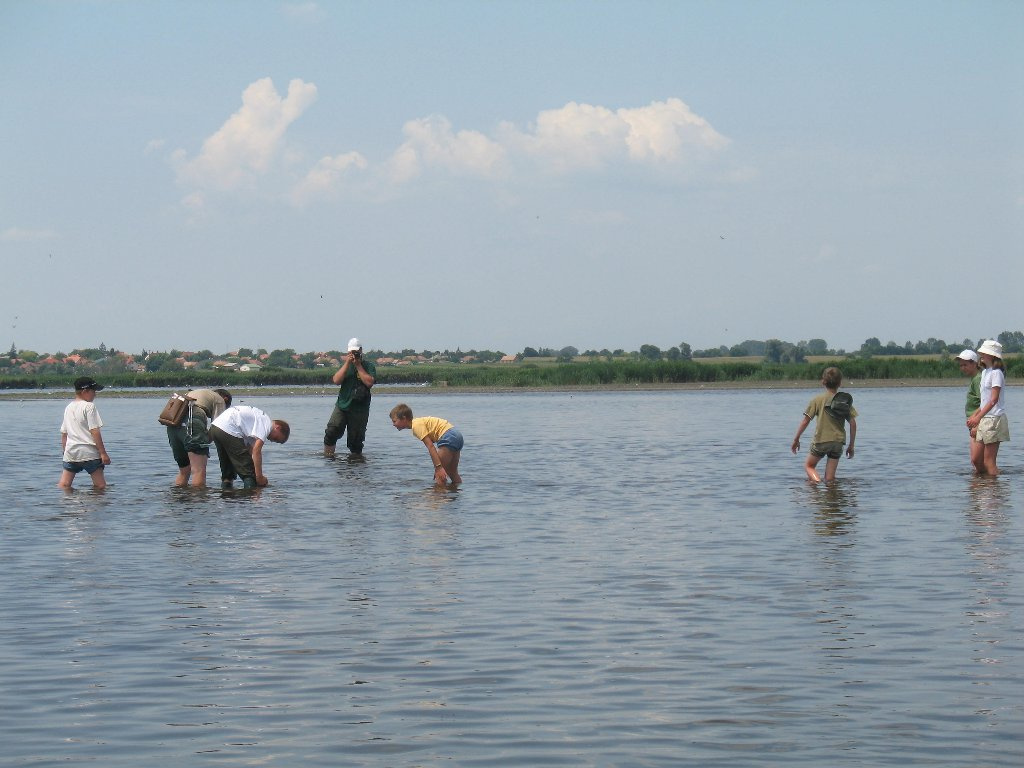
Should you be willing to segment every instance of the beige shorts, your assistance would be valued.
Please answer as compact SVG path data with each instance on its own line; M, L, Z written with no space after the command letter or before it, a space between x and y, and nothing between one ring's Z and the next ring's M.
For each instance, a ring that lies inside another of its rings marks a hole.
M1008 420L1005 414L1001 414L997 416L986 416L982 418L977 428L975 439L979 442L987 444L1010 441L1010 437L1008 425Z

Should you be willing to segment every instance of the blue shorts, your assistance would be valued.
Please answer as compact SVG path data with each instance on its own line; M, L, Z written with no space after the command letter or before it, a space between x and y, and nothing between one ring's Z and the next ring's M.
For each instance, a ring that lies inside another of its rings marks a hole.
M443 447L457 452L462 450L464 443L464 439L461 433L456 428L451 428L442 435L435 445L438 447Z
M62 462L63 470L76 474L81 471L85 471L90 475L103 468L103 464L102 459L98 459L74 462Z

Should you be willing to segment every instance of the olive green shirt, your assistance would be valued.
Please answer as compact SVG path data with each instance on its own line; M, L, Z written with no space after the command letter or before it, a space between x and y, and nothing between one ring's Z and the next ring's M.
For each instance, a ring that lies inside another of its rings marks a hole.
M830 442L841 442L845 444L846 440L845 420L838 419L825 409L826 404L830 403L835 393L827 391L811 399L803 414L812 420L817 419L817 423L813 442L817 443ZM850 419L855 419L858 415L856 409L851 407Z

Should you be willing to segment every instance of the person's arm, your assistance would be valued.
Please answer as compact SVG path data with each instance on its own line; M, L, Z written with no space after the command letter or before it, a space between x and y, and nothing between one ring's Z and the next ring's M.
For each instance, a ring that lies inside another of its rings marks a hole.
M846 456L851 459L854 457L857 428L856 418L852 417L849 419L850 431L850 439L846 451Z
M362 356L360 356L354 360L357 376L368 389L375 384L375 377L370 374L364 367Z
M268 482L267 478L263 475L262 468L262 450L264 443L263 439L256 438L250 449L257 485L261 487L266 486Z
M992 386L989 401L982 404L980 408L968 419L967 424L969 428L976 428L984 416L998 404L1001 388L997 386Z
M107 465L111 464L111 460L105 449L101 434L100 428L92 428L90 432L100 453L100 458L103 464Z
M797 453L800 449L800 438L803 433L811 421L810 417L805 414L799 426L792 443L791 449L793 453Z
M443 467L434 443L430 437L426 436L422 441L426 447L431 458L434 468L434 479L436 484L443 484L447 483L449 479L447 474Z
M349 353L346 357L344 363L332 377L332 382L336 385L340 385L344 379L348 368L353 359L352 353Z
M68 437L67 432L61 432L61 448L62 452L66 451L66 445Z

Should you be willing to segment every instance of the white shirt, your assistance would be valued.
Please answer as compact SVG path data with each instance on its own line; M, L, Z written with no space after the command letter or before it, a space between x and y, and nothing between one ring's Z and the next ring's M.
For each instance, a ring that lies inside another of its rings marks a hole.
M66 406L60 432L67 435L63 460L67 462L81 462L100 458L99 450L90 430L101 428L103 424L95 404L84 400L76 399Z
M987 412L986 416L998 416L1004 413L1005 380L1005 376L1002 370L994 368L985 368L982 373L980 392L981 404L983 408L990 400L993 388L999 387L999 397L997 403L992 409Z
M252 406L240 405L228 408L213 421L213 425L223 430L230 435L243 439L246 445L251 445L258 439L266 443L269 434L273 427L272 420L262 411Z

